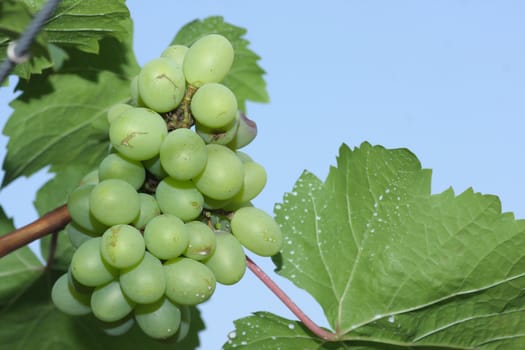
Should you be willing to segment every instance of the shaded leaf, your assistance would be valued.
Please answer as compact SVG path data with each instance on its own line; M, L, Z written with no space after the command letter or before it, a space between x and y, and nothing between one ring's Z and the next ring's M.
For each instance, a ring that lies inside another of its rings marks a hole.
M25 246L20 248L1 258L0 259L0 310L5 306L15 301L20 295L43 271L43 266L29 247ZM14 227L11 220L7 218L3 210L0 207L0 236L13 231Z
M269 98L266 89L266 84L263 77L265 72L258 64L260 57L248 48L249 42L244 37L246 33L246 29L235 26L224 21L219 15L201 20L194 20L181 28L174 39L171 44L179 44L189 46L198 39L205 35L215 33L225 36L233 45L235 52L234 62L230 71L222 83L230 88L235 94L238 101L239 109L246 111L245 102L249 100L256 102L268 102Z
M31 52L32 56L31 60L16 67L14 73L25 79L29 78L32 73L40 73L45 69L51 67L56 61L56 52L55 47L72 48L92 53L99 53L99 41L104 38L112 37L120 41L124 40L128 34L127 22L129 18L129 12L123 0L62 0L54 14L46 23L42 31L37 38L37 44L32 47ZM3 1L0 5L0 28L2 32L0 36L0 62L6 58L6 47L9 42L17 39L26 28L35 13L39 11L44 2L24 0L25 1Z
M129 46L125 46L112 38L102 41L100 55L88 54L75 51L69 53L71 58L59 73L34 76L29 81L21 81L18 88L24 91L11 105L14 111L4 129L4 134L10 137L7 154L3 166L5 173L3 187L19 176L28 176L50 164L54 172L58 172L62 168L76 163L94 167L107 152L109 143L107 134L108 128L106 112L115 103L128 101L130 94L129 86L131 78L139 69Z

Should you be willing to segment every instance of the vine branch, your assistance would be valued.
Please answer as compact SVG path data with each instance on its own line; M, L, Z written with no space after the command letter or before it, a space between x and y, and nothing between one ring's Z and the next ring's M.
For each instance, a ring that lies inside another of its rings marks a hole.
M47 235L59 231L68 224L71 219L66 205L64 205L44 215L35 221L6 235L0 237L0 258L19 248Z

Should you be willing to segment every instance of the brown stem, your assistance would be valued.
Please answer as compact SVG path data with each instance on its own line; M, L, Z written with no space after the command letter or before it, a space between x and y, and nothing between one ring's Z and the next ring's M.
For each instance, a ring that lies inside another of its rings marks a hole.
M15 250L49 234L57 232L65 226L71 219L66 205L64 205L46 214L37 220L4 236L0 237L0 258Z
M258 265L246 255L247 264L248 268L271 290L306 327L314 334L323 339L329 341L337 341L339 340L337 335L324 329L319 326L306 315L291 299Z

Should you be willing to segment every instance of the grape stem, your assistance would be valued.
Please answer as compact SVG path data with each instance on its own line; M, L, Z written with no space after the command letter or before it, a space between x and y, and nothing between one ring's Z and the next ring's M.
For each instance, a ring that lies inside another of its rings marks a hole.
M48 260L49 267L55 253L58 234L56 234L72 220L66 205L63 205L44 215L35 221L25 226L0 237L0 258L15 250L49 234L54 234L51 242ZM247 264L248 268L263 282L308 329L318 337L327 341L338 341L338 335L320 327L305 314L279 286L250 258L246 255Z
M270 289L301 322L313 333L320 338L329 341L338 341L339 339L337 335L320 327L304 313L282 289L250 258L246 255L247 267Z

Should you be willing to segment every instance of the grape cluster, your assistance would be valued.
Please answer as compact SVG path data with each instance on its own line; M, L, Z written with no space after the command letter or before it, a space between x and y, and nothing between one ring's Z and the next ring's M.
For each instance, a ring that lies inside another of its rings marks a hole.
M71 315L94 314L107 334L121 335L136 323L151 338L181 340L188 332L190 321L189 307L207 301L215 291L216 283L232 285L242 278L247 267L243 247L261 256L273 256L281 250L282 235L277 224L270 215L251 205L250 201L258 195L266 184L266 173L263 167L238 149L250 143L256 136L256 124L239 111L234 93L221 82L230 70L235 53L230 42L222 35L212 34L200 38L190 47L179 45L170 46L160 56L145 64L131 85L132 102L125 104L116 104L108 110L109 132L111 151L69 196L67 206L72 219L66 230L75 249L68 272L58 279L52 288L52 298L57 308Z

